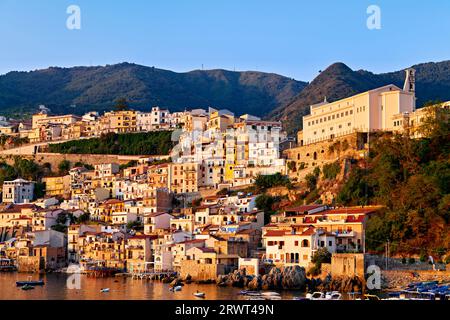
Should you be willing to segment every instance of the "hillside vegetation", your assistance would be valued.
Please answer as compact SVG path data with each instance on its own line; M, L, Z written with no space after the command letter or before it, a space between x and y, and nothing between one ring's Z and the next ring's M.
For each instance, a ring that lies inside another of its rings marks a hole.
M386 206L381 215L372 218L368 223L366 236L367 244L370 250L382 251L387 240L392 243L392 252L441 256L450 251L450 136L448 119L450 119L449 109L435 108L438 120L429 117L421 130L429 137L418 139L412 139L405 135L382 135L371 142L369 158L366 164L362 163L354 167L337 197L338 204L349 205L380 204Z
M53 113L72 113L81 114L88 111L109 111L117 98L123 97L132 102L130 106L137 110L149 111L154 104L174 111L183 111L187 108L211 107L228 109L239 114L249 113L261 117L276 108L287 103L305 87L306 83L276 74L252 71L238 72L223 70L198 70L182 73L129 63L121 63L107 66L63 68L54 67L28 72L11 72L0 76L0 113L17 117L26 112L37 110L38 105L43 104L50 108Z
M70 141L62 143L49 145L49 152L55 153L76 154L103 154L126 155L168 155L173 145L171 138L171 131L154 131L156 132L134 133L119 134L109 133L97 138L85 139Z

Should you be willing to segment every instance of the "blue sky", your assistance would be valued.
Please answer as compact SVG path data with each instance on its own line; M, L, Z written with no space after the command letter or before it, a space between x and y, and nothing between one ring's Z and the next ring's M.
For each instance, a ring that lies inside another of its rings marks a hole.
M398 70L416 63L450 59L450 0L419 1L397 0L374 0L316 1L282 0L275 1L255 0L141 0L69 0L0 0L0 74L15 70L31 70L53 66L97 65L111 64L125 61L182 72L201 68L203 63L205 69L221 68L233 70L254 70L279 73L300 80L311 80L331 63L341 61L355 69L363 68L377 73ZM67 7L72 4L78 5L81 9L81 30L66 29ZM367 7L374 4L381 8L381 30L370 30L366 27Z

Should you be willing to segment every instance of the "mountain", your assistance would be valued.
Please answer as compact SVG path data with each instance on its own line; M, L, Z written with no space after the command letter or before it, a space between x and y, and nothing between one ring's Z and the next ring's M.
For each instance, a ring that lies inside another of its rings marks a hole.
M289 103L274 110L268 117L269 118L283 121L285 129L291 134L295 134L302 126L302 116L308 114L310 105L322 102L326 96L327 101L335 101L356 94L379 87L390 84L396 85L402 89L405 78L405 74L404 70L388 73L376 74L363 70L354 71L342 63L335 63L322 72L304 89ZM416 69L416 94L418 107L431 100L438 100L445 101L450 100L450 61L443 61L445 62L417 64L412 67Z
M212 107L229 109L239 115L247 113L259 116L265 115L277 107L286 104L305 87L306 83L275 74L251 71L243 72L235 72L223 70L197 70L185 73L180 73L128 63L122 63L108 66L63 68L53 67L46 69L27 72L11 72L0 76L0 114L13 112L20 113L36 111L39 104L47 105L53 113L63 113L67 112L79 114L92 110L101 111L110 110L118 97L125 97L133 108L140 110L148 110L155 105L168 108L172 111L180 111L186 108Z

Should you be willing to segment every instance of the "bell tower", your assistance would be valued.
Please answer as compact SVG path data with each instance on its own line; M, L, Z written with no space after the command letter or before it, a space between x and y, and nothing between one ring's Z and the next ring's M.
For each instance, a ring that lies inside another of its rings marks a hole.
M413 94L413 110L417 109L416 108L415 86L415 76L416 70L412 68L409 68L405 70L406 74L406 76L404 84L403 91L409 92Z

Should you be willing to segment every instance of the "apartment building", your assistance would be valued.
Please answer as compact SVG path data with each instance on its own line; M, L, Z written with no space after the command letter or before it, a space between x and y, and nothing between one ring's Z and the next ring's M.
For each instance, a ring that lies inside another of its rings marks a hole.
M32 116L32 129L38 128L49 124L58 125L68 125L73 124L81 120L81 117L72 114L64 115L50 116L46 113L45 112L41 112Z
M71 193L70 189L71 181L71 176L69 175L64 175L66 176L45 177L41 180L45 183L45 191L47 196L61 196L65 198L69 198Z
M26 203L32 201L34 197L34 182L18 178L18 179L11 181L4 181L2 191L3 189L2 198L3 203Z
M106 133L110 132L117 133L122 133L137 132L137 118L136 111L132 110L124 110L122 111L116 111L106 112L100 120L102 132Z
M170 163L168 166L168 183L170 191L174 193L192 193L197 192L200 185L200 172L201 172L199 163Z

